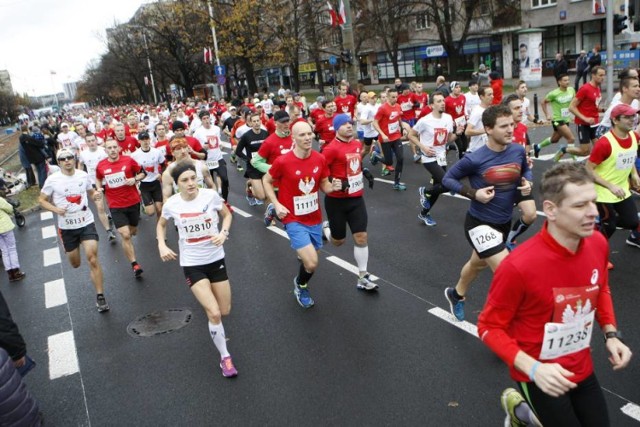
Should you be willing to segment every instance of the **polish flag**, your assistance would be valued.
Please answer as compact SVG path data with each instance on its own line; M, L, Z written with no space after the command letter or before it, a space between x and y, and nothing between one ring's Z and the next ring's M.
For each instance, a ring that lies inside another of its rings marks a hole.
M346 23L346 15L344 3L344 0L341 0L340 3L339 13L338 20L339 25L342 26Z
M212 62L212 53L210 48L204 48L204 63L209 64Z
M331 26L334 28L338 26L339 24L339 18L336 12L332 7L329 1L327 1L328 11L330 15L331 19Z

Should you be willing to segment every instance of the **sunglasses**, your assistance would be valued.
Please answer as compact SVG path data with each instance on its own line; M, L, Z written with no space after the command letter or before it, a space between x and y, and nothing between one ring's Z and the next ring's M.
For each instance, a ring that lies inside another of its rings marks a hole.
M71 156L67 156L63 157L59 157L58 160L61 161L66 161L75 160L75 157Z

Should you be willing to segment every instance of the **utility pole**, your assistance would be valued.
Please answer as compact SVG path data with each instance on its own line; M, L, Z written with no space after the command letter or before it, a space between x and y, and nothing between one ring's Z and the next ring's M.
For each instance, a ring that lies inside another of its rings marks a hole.
M156 88L155 85L152 69L149 52L146 34L143 28L140 30L142 31L144 46L147 58L148 69L149 71L153 94L154 104L158 105L157 104Z
M219 57L218 47L215 26L213 18L213 7L212 0L207 0L208 5L208 9L210 20L210 25L214 46L214 52L216 59L216 66L220 67L221 65ZM224 97L225 90L224 89L224 84L220 84L220 98Z
M355 88L360 78L359 61L355 51L353 24L353 16L350 4L350 0L343 0L345 11L345 22L342 28L343 48L350 53L351 60L349 64L346 64L347 78L351 85L351 86Z
M614 33L613 29L614 11L613 1L608 1L606 8L606 49L607 53L606 68L606 78L607 100L606 104L609 105L613 96L613 85L614 63Z

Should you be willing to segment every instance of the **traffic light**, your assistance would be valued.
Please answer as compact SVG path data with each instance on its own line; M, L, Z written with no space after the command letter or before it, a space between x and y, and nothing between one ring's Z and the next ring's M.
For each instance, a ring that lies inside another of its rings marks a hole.
M352 59L351 54L352 53L348 50L345 50L341 51L341 58L342 62L349 64L351 64Z
M613 20L614 18L613 24L614 34L620 34L623 30L627 29L627 25L626 22L628 18L627 16L622 15L618 14L614 14Z

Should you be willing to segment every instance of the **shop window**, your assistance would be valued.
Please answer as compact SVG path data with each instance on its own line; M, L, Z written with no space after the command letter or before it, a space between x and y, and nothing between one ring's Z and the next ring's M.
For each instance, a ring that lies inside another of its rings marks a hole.
M429 17L427 13L421 13L417 15L416 16L416 28L417 30L421 30L430 28L430 22Z
M533 8L539 8L544 7L553 6L557 4L557 0L531 0L532 9Z

